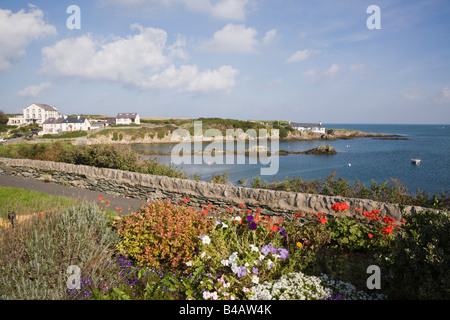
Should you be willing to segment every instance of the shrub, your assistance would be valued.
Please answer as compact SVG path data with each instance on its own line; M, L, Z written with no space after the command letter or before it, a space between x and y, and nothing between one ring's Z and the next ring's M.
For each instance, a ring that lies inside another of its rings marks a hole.
M405 216L404 234L397 239L398 245L392 257L391 274L390 282L393 298L446 300L450 299L450 248L448 244L450 243L450 218L449 214L444 212L423 211L416 214Z
M215 175L213 175L210 181L211 183L224 184L228 183L229 181L229 177L228 172L224 172L223 174Z
M185 262L191 259L195 252L195 248L198 244L199 240L198 236L205 233L207 226L207 222L205 216L198 211L188 206L172 204L170 201L155 201L149 203L139 211L123 218L117 224L117 229L118 233L123 239L120 248L127 251L130 257L136 260L139 266L145 266L166 267L170 269L174 269L180 266Z
M119 238L111 229L109 219L98 206L91 204L82 204L64 211L35 216L15 227L4 231L0 236L0 299L30 299L59 300L65 297L68 279L67 268L72 265L78 266L84 275L88 275L94 280L101 278L107 270L103 268L113 254Z

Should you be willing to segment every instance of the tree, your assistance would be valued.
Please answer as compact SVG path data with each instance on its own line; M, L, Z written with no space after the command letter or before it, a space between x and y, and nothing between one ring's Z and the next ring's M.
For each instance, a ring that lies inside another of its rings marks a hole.
M0 125L6 125L8 123L9 119L9 117L8 116L4 114L4 112L0 110Z

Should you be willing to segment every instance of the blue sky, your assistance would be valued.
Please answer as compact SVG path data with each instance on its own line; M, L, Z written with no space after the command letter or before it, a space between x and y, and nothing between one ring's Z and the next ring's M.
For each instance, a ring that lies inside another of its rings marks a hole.
M350 123L450 123L450 0L409 1L405 0L325 0L305 1L291 0L178 0L5 1L0 1L0 109L7 113L20 113L23 108L34 102L55 106L63 114L101 114L113 116L120 112L136 112L145 117L173 117L182 118L215 117L242 119L276 119L303 122ZM81 29L69 29L66 23L71 14L66 12L70 4L80 7ZM371 17L366 8L376 4L380 9L381 29L368 29L367 20Z

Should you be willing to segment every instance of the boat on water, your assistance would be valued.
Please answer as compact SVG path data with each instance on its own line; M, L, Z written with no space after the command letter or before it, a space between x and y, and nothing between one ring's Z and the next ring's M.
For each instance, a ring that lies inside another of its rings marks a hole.
M414 159L411 159L412 163L418 165L420 165L421 161L421 159L416 158L412 158Z

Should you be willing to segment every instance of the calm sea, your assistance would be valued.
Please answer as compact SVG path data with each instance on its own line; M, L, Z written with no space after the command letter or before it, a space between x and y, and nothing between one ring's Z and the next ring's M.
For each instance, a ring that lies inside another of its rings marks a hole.
M304 151L329 143L337 151L337 155L323 155L291 154L279 157L279 167L277 175L261 176L260 167L268 167L268 164L250 164L248 158L244 164L218 164L214 163L190 164L184 164L180 167L189 175L199 174L202 180L209 181L212 176L228 172L230 181L237 185L238 179L251 179L259 175L261 179L270 182L276 180L284 180L287 176L292 177L300 176L304 181L314 179L327 177L336 169L336 178L341 177L353 183L356 179L368 186L374 181L381 184L390 178L397 178L414 195L417 189L433 193L450 191L450 125L392 125L370 124L325 124L326 128L347 129L378 133L395 134L406 136L407 140L383 140L368 138L332 141L284 142L279 143L279 150ZM136 145L132 147L138 151L154 150L170 152L173 145ZM167 164L171 163L171 156L152 156ZM415 165L411 163L411 158L421 158L421 165Z

